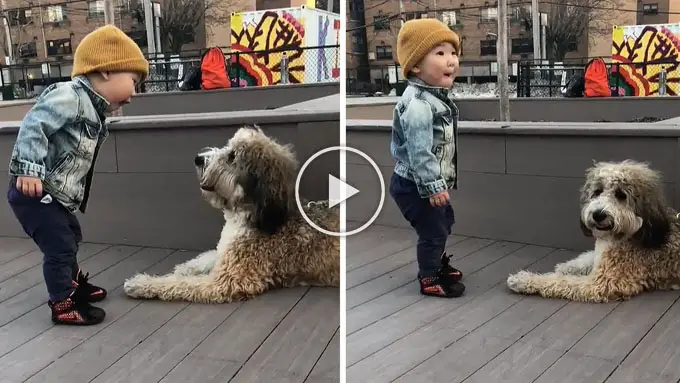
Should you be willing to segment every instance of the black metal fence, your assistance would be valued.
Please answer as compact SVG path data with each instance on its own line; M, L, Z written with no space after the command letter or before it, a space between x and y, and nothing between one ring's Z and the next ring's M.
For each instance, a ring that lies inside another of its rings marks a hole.
M656 62L625 63L615 62L604 63L607 69L607 80L610 90L610 96L614 97L629 96L657 96L664 95L673 96L680 95L680 68L677 62L668 61ZM588 61L578 63L573 61L562 64L539 64L531 62L520 62L518 71L517 97L563 97L567 84L574 76L583 76Z
M339 45L332 46L300 47L244 52L232 51L224 53L229 83L229 87L269 86L290 83L338 82L340 78L340 56ZM45 62L6 66L0 65L0 89L3 100L26 99L38 96L44 88L53 83L70 80L72 61L65 62ZM184 77L191 67L200 67L205 50L199 51L182 52L176 55L164 54L147 55L150 65L149 77L137 87L139 93L178 91Z

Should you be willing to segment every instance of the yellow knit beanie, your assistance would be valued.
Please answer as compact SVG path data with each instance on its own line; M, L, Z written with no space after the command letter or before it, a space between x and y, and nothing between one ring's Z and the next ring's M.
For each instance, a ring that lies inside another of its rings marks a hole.
M149 72L149 64L138 45L127 35L121 30L113 25L105 25L86 35L76 48L73 65L72 78L78 75L95 72L114 71L135 72L141 74L141 81L145 80Z
M427 55L432 48L443 42L450 42L453 46L457 54L460 54L460 44L458 36L445 24L437 19L429 18L423 19L415 19L405 22L399 32L397 42L397 57L402 69L403 76L407 77L410 71L423 57Z

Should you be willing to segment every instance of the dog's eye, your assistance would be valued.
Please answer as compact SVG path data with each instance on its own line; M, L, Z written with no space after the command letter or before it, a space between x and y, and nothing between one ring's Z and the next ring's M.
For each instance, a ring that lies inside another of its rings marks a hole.
M619 190L616 190L615 192L615 196L618 200L623 201L625 200L627 196L626 195L623 191Z
M599 196L602 192L602 190L603 189L599 188L595 190L594 190L592 195L595 197Z
M234 161L236 155L235 155L234 151L230 151L227 156L227 160L229 164L230 163Z

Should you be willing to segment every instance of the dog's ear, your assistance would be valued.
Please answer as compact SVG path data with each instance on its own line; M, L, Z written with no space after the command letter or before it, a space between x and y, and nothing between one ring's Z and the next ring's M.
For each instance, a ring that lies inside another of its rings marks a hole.
M275 234L278 230L287 220L290 213L288 203L288 197L285 190L277 190L276 185L272 185L268 182L256 176L251 174L247 183L247 189L246 193L255 205L255 209L251 217L252 224L260 231L269 234Z
M642 220L642 224L639 230L635 233L633 237L642 247L652 249L659 248L668 242L670 231L670 222L661 205L660 205L640 210L639 215Z
M591 230L586 226L581 218L579 218L580 226L581 229L583 233L586 237L593 237L592 230Z

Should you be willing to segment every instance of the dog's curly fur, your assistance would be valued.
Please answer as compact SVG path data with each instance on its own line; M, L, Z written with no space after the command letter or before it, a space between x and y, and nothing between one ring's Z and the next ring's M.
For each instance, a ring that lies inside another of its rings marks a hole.
M174 272L166 275L154 276L141 273L124 282L124 291L129 297L207 303L224 303L254 297L272 288L305 285L339 287L340 251L339 238L318 232L308 224L298 210L294 198L297 162L290 146L280 144L264 134L258 126L240 128L223 148L206 148L196 156L195 163L203 197L214 207L224 212L225 222L217 248L175 267ZM329 209L327 203L306 203L305 212L310 219L327 230L337 232L339 227L339 215L336 207Z
M620 162L599 162L586 171L586 180L581 190L581 210L580 225L585 235L596 238L594 250L588 251L569 261L556 265L554 272L541 274L523 271L510 275L507 280L508 287L517 293L538 295L549 298L560 298L583 302L604 302L629 299L645 291L658 290L676 290L680 288L680 226L676 211L666 204L661 175L646 164L630 160Z

